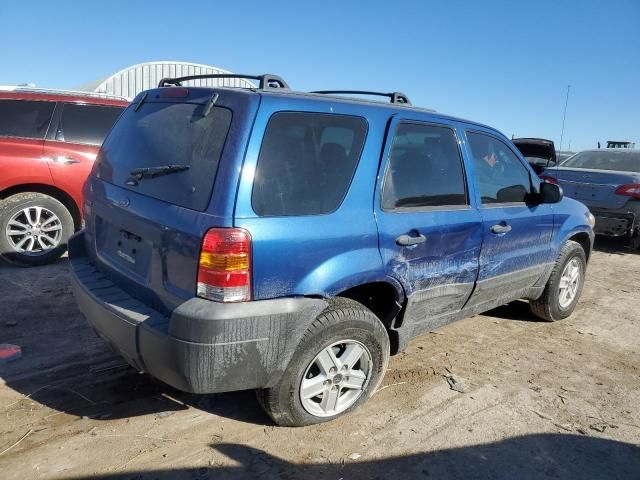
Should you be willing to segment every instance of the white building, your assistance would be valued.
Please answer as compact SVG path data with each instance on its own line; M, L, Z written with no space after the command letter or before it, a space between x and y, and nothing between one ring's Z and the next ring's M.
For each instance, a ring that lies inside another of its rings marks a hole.
M142 63L128 67L102 79L87 83L78 87L78 90L99 93L115 95L132 99L141 91L157 87L162 78L171 77L171 78L204 74L223 74L231 72L212 66L184 62L168 61ZM185 85L213 87L218 86L227 86L251 88L255 86L245 79L200 79L185 82Z

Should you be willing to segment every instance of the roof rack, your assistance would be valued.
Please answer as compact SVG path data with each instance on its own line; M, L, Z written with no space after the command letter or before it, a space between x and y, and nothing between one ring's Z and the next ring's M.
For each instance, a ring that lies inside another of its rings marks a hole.
M211 78L216 79L230 79L235 78L242 79L259 80L259 89L289 89L288 85L280 76L269 74L257 75L235 74L202 74L200 75L196 75L173 78L164 78L160 80L158 87L172 86L181 86L181 83L185 81L200 79L207 79Z
M75 90L56 89L36 87L34 86L26 86L0 85L0 91L14 91L28 93L42 93L73 96L81 96L98 98L113 99L128 101L130 100L125 97L106 93L91 92Z
M335 94L358 95L362 95L381 96L389 98L391 103L400 104L411 105L409 98L404 94L400 92L391 92L387 93L379 92L368 91L350 90L324 90L320 91L313 91L309 93L322 94L327 94L331 95Z

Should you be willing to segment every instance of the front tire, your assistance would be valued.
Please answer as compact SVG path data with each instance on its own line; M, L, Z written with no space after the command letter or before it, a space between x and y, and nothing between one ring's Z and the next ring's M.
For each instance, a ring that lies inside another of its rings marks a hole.
M573 312L578 302L583 288L586 270L586 255L581 245L573 241L567 241L561 250L545 288L539 299L530 301L531 312L540 318L549 321L556 321L569 317Z
M0 202L0 256L9 262L21 265L42 265L55 261L65 252L68 240L74 232L74 222L72 216L64 205L54 198L40 193L30 192L23 192L11 196Z
M389 340L386 330L378 318L369 310L357 302L346 299L335 299L313 322L303 336L289 364L279 382L271 388L257 391L258 400L274 422L282 426L304 426L329 421L356 409L368 400L382 380L389 360Z

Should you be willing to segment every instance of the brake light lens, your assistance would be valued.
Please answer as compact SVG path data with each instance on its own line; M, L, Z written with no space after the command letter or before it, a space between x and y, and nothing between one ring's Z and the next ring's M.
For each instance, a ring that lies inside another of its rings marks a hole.
M165 87L161 89L160 94L161 97L170 98L181 98L188 97L189 93L188 88L174 87Z
M640 199L640 184L625 184L620 186L615 190L615 194L620 195L633 197L631 198L635 199Z
M548 183L554 184L558 184L558 182L556 178L546 175L539 175L539 177L542 181L546 181Z
M238 228L214 228L207 231L203 239L199 262L199 266L197 282L197 296L219 302L234 302L247 301L251 299L251 238L248 231Z

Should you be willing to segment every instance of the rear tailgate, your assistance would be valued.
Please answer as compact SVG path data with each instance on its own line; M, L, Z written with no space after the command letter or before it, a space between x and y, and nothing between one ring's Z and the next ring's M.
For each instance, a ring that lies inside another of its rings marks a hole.
M618 187L625 184L637 183L639 175L631 173L599 170L558 167L560 168L552 168L545 172L556 178L562 186L565 195L585 203L589 208L612 209L622 208L631 197L616 194L615 192Z
M89 255L104 274L130 294L161 312L168 313L181 303L195 295L199 252L204 233L213 226L231 226L235 191L246 142L259 100L256 94L240 90L236 91L170 87L146 92L140 95L124 113L102 146L94 170L85 187L86 246ZM212 99L216 99L214 107L209 104Z

